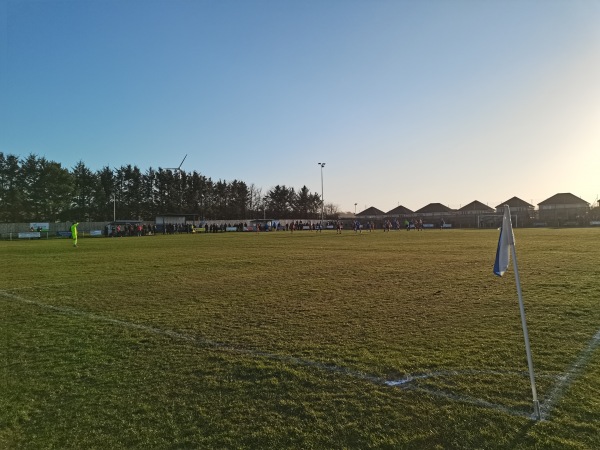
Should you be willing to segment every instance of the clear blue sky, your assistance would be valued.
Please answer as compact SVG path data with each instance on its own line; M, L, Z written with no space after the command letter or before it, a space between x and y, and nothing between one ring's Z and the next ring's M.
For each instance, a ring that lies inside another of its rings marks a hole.
M600 192L600 0L411 1L295 0L192 1L0 0L0 151L23 156L33 153L72 168L80 159L93 170L130 164L142 169L176 167L187 153L183 170L196 170L216 180L241 180L262 187L264 192L279 184L321 192L320 162L324 162L324 198L348 212L374 206L386 212L400 204L414 210L436 201L456 209L476 199L493 206L514 196L535 204L559 192L570 192L592 203Z

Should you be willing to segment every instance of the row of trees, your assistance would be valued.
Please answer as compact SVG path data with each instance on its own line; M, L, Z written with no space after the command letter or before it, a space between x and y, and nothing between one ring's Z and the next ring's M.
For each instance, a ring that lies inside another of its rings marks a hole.
M317 193L311 193L305 185L298 191L285 185L273 187L263 195L262 188L237 180L229 182L221 180L215 181L195 171L189 173L182 170L158 169L150 168L143 172L138 167L129 165L116 168L105 167L97 171L92 171L80 160L72 170L65 169L61 164L33 154L23 159L13 155L0 152L0 222L59 221L83 220L98 221L111 221L114 215L120 219L154 220L157 215L170 214L194 214L205 220L259 219L265 216L282 219L308 219L321 217L321 199ZM327 215L336 214L335 205L325 205Z

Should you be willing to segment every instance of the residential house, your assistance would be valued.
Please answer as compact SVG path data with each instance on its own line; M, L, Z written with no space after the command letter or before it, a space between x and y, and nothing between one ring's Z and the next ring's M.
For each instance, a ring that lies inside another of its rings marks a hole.
M396 218L404 217L408 217L413 215L413 211L401 205L400 205L395 208L391 210L386 213L386 216Z
M517 197L512 197L512 198L503 202L496 206L496 214L504 214L504 205L509 205L511 216L516 220L513 224L514 227L525 226L532 225L535 221L535 206Z
M454 220L456 215L456 211L440 203L431 203L414 212L414 217L423 220L424 225L433 225L437 226L439 222L443 219L446 224L450 225Z
M584 225L591 207L588 202L570 193L558 193L538 204L538 219L540 223L545 223L549 226L553 226Z
M479 201L476 200L458 209L455 221L456 222L455 227L473 227L477 228L484 227L496 227L498 222L498 217L495 213L495 209L488 206Z
M374 207L370 207L361 212L356 214L357 219L358 218L365 219L381 219L385 216L384 212Z

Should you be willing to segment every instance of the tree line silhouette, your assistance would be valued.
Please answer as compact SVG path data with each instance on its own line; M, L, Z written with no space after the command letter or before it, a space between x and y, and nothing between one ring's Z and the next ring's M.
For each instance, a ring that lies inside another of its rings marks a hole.
M32 153L25 158L0 152L0 222L46 222L79 220L100 221L111 221L114 215L119 219L154 220L156 216L167 214L193 214L204 220L258 219L265 217L285 219L307 219L320 217L321 199L319 194L311 193L305 185L297 191L292 187L281 185L274 186L263 195L261 187L238 180L229 181L221 180L216 181L196 171L191 172L151 167L144 171L133 164L114 168L106 166L94 172L81 160L70 170L58 163ZM337 212L334 205L330 204L325 206L330 214Z

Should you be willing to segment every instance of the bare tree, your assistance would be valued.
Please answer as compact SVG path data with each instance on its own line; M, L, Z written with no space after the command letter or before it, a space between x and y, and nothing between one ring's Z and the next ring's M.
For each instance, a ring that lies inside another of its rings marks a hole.
M326 218L337 218L338 215L340 211L339 206L339 205L332 203L325 203L324 206L324 210Z
M248 212L250 217L255 219L263 216L259 215L259 211L263 211L263 199L262 188L257 186L253 183L251 183L248 188Z

